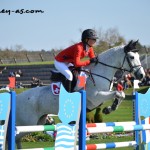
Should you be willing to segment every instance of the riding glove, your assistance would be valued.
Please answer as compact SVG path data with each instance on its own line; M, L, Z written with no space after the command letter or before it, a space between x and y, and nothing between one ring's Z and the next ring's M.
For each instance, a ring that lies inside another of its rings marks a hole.
M98 63L98 59L99 58L95 57L91 59L90 58L90 63L94 63L97 64Z

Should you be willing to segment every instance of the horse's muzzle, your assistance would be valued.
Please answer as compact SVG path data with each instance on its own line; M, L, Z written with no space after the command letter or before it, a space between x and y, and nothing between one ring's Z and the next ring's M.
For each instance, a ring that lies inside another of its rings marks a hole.
M145 76L145 73L141 74L143 73L140 74L136 73L135 74L136 79L141 80L143 80Z
M143 80L145 77L145 72L143 68L144 67L139 67L141 68L137 69L136 73L135 71L134 74L136 78L136 79L141 80Z

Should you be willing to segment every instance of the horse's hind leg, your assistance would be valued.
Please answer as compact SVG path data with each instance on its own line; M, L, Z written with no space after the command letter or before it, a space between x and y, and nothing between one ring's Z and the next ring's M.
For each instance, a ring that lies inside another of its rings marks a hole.
M86 112L86 122L89 123L95 123L94 116L94 115L93 111L88 111L90 112Z
M21 139L17 139L16 142L17 149L22 149Z
M95 109L91 111L87 110L86 115L86 122L89 123L99 123L103 122L103 119L101 111L101 105L99 106Z
M46 114L42 116L41 116L37 123L37 125L43 125L47 122L46 121L47 114Z

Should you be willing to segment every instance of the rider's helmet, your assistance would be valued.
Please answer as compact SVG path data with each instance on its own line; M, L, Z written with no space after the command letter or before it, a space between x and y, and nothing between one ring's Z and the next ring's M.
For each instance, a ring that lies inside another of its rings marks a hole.
M81 39L83 43L87 42L84 40L89 39L94 39L94 40L98 39L98 37L95 30L91 29L87 29L82 32L82 36Z

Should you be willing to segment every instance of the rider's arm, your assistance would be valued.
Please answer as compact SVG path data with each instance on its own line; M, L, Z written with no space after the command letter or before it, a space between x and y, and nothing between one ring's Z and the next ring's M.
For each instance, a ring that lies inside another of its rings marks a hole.
M83 55L83 51L82 48L78 47L74 53L74 63L75 67L80 67L85 66L90 64L90 61L88 60L81 61L82 56L80 55Z
M89 51L88 55L90 59L95 58L96 57L94 51L92 47L89 49Z

